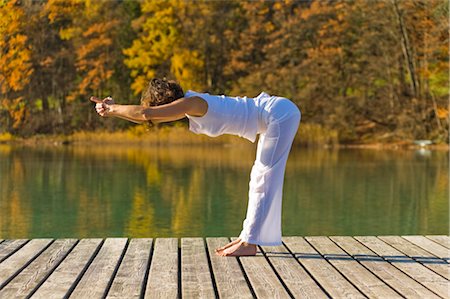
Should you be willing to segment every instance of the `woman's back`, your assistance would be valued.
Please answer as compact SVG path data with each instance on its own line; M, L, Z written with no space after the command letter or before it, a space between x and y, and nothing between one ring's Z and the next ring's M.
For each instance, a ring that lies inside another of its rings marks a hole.
M263 92L257 98L239 97L232 97L221 95L213 95L206 93L200 93L188 90L185 94L185 97L199 96L208 103L208 111L201 117L196 117L185 114L189 119L189 129L193 132L199 134L205 134L212 137L218 136L224 134L231 134L246 138L252 142L256 141L256 137L261 126L261 114L258 106L259 98L264 95L269 96Z

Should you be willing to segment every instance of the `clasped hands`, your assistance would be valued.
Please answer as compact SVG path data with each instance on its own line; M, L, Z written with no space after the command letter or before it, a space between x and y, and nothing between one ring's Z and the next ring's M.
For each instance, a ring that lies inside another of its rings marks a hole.
M100 116L105 117L110 113L112 109L112 105L114 105L114 101L111 97L107 97L102 100L96 97L92 96L90 99L92 102L96 103L95 109Z

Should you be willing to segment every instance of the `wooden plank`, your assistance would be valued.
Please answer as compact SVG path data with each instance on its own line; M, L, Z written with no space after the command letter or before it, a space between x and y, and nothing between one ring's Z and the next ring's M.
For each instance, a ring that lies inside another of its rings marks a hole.
M214 298L215 294L210 272L203 238L181 238L181 282L182 298Z
M351 284L326 260L301 237L285 237L283 240L285 244L298 260L324 289L331 297L344 298L366 298Z
M218 293L220 298L253 298L253 296L243 274L238 262L237 258L225 258L215 254L215 248L221 247L229 242L229 238L207 238L206 240L213 270Z
M273 266L280 277L291 293L296 298L328 298L324 291L320 288L312 278L298 262L296 258L282 245L280 246L262 246L262 250Z
M155 242L147 283L146 282L145 298L177 298L179 292L178 287L178 239L174 238L158 238Z
M367 297L370 298L402 298L399 294L395 292L381 280L365 268L334 243L328 237L306 237L306 240L330 263Z
M43 299L52 298L63 298L80 275L87 267L94 254L97 250L103 239L81 239L75 247L57 268L52 273L38 289L33 295L32 298L38 298Z
M61 239L54 242L30 264L22 271L2 289L0 291L0 298L23 298L30 294L36 286L38 286L41 282L64 258L73 247L77 240L75 239Z
M408 276L398 269L370 250L352 237L342 236L333 236L335 237L330 237L333 241L354 258L360 262L364 266L402 295L408 298L440 298L433 293L416 281Z
M404 238L431 253L440 258L446 260L444 261L450 262L450 249L438 244L435 242L423 236L401 236Z
M0 288L2 288L9 280L20 272L24 267L44 250L52 241L52 239L33 239L22 247L15 253L0 264Z
M258 298L290 298L288 293L270 266L267 260L264 256L260 248L257 248L257 252L256 256L238 257L250 282L252 286L254 292ZM232 238L233 241L238 238Z
M113 274L119 262L127 242L127 238L107 238L103 244L100 250L70 296L70 298L103 298Z
M426 237L431 240L437 243L438 243L443 246L450 249L450 236L442 235L427 235Z
M399 236L380 236L379 238L398 250L412 258L426 267L430 269L439 274L448 280L450 280L450 264L449 264L426 251L419 247L411 243L403 238Z
M0 263L12 254L23 246L29 240L25 239L14 239L16 240L10 239L12 240L7 240L3 241L0 245Z
M396 267L401 270L436 294L443 297L448 297L448 281L441 276L437 274L410 258L400 252L391 246L376 237L370 236L363 237L354 237L377 254L379 255Z
M107 296L107 298L138 298L140 297L147 268L152 244L152 239L132 239L130 242L122 262L112 284Z
M238 261L240 261L256 296L260 298L288 298L291 293L293 297L361 297L363 292L367 297L398 297L386 284L402 296L409 298L450 298L448 291L450 274L448 236L382 236L378 237L309 237L305 239L298 237L284 238L285 242L298 260L294 260L284 245L259 248L257 257L220 257L215 255L214 249L228 242L227 238L207 238L208 249L201 238L183 239L183 244L180 275L178 271L178 239L157 239L151 260L148 280L144 282L152 243L152 239L132 239L125 253L126 239L108 239L100 250L101 239L83 239L74 247L76 240L57 240L52 243L52 239L16 240L0 240L0 298L26 297L37 289L31 298L62 298L66 296L85 298L104 298L135 298L142 295L142 285L146 285L145 298L177 298L181 292L184 297L198 297L245 298L253 297ZM324 288L326 293L315 283L314 279ZM183 281L179 290L179 274ZM208 251L212 269L208 265ZM214 292L214 281L218 292ZM214 271L212 281L210 271Z

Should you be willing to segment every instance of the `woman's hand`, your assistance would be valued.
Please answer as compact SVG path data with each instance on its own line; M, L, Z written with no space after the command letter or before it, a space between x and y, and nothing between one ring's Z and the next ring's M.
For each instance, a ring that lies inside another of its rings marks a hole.
M100 116L105 117L112 111L112 105L114 105L114 101L111 97L107 97L102 100L94 96L89 99L93 102L96 103L95 109Z

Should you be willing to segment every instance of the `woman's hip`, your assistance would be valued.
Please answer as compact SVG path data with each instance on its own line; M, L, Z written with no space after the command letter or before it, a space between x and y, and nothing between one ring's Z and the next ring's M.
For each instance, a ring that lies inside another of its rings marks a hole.
M273 97L272 101L266 106L263 113L266 124L269 125L269 123L275 121L279 123L283 122L287 120L295 121L295 119L300 120L301 116L301 112L297 105L290 100L286 98L282 97Z

